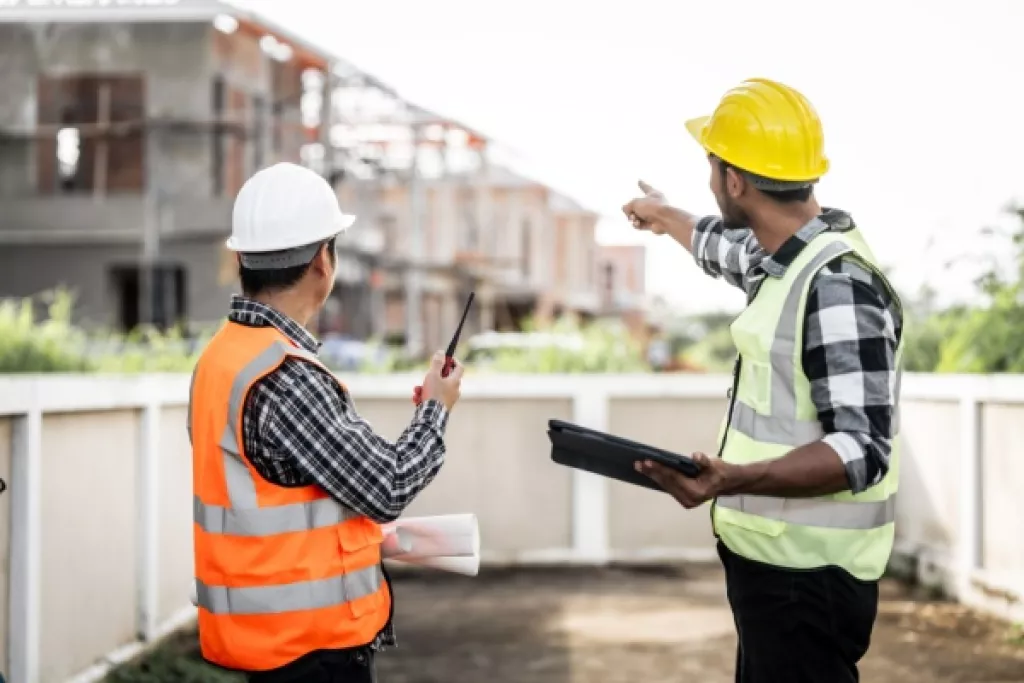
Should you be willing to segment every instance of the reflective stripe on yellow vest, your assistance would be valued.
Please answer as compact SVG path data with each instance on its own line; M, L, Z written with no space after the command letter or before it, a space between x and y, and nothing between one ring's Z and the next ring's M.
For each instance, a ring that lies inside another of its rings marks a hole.
M318 364L316 357L294 346L274 328L252 328L229 323L219 331L201 357L193 377L188 424L193 446L194 493L193 502L196 578L200 644L204 658L227 668L256 671L278 668L314 650L344 648L368 644L384 626L390 613L390 596L380 568L381 529L377 524L332 500L317 486L281 487L264 480L243 455L242 408L252 386L291 357Z
M782 278L766 278L751 303L730 327L740 359L732 416L722 426L722 457L730 463L745 464L781 457L794 448L820 439L824 435L811 397L809 381L802 368L803 332L808 291L813 275L841 254L853 252L883 279L872 253L856 229L845 233L824 232L806 245ZM849 491L815 498L787 498L749 495L723 496L715 500L712 514L715 531L723 543L734 552L749 559L781 567L806 569L832 565L842 567L861 580L878 579L888 563L894 537L895 495L898 486L899 442L895 432L889 470L881 482L856 495ZM892 389L898 401L900 375L897 371ZM901 340L895 359L899 365L903 347ZM898 408L893 420L893 431L898 432Z

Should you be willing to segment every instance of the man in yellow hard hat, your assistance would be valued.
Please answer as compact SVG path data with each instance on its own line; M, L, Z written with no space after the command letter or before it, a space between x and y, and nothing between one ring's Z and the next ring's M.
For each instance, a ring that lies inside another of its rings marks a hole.
M904 325L900 301L848 213L818 206L813 187L828 170L821 122L809 101L793 88L766 79L750 79L726 93L712 115L688 122L686 127L708 154L711 172L710 186L723 215L700 218L668 204L662 194L641 181L643 195L622 207L636 228L670 236L691 251L703 271L745 290L748 305L730 326L738 353L728 411L721 430L718 458L695 453L702 474L689 479L649 461L637 465L688 509L712 500L712 519L739 637L736 680L744 683L857 682L857 664L867 650L877 610L878 586L892 550L899 456L897 410Z

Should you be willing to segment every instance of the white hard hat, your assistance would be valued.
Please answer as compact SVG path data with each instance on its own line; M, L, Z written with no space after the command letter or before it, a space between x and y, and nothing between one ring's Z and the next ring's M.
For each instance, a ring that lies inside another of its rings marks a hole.
M341 233L353 224L355 216L342 213L335 192L324 178L307 168L291 163L278 163L256 173L246 181L235 199L232 217L232 233L226 244L228 249L241 253L243 265L253 268L282 268L309 263L322 243ZM267 252L287 252L282 254L271 254Z

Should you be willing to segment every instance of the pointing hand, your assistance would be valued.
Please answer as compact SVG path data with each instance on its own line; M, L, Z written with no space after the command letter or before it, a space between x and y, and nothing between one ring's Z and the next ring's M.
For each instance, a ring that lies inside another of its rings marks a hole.
M622 207L624 213L636 229L649 231L655 234L664 234L666 227L661 217L662 211L667 205L664 195L641 179L638 185L644 196L632 200Z

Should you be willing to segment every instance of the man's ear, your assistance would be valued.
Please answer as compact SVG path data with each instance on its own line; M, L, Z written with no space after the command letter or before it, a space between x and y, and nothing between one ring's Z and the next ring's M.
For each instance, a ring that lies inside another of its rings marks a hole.
M741 197L747 190L748 185L747 180L741 173L734 168L730 167L726 169L726 191L730 197L735 199Z
M312 263L313 267L326 276L330 277L334 267L332 251L329 244L324 244L318 251Z

